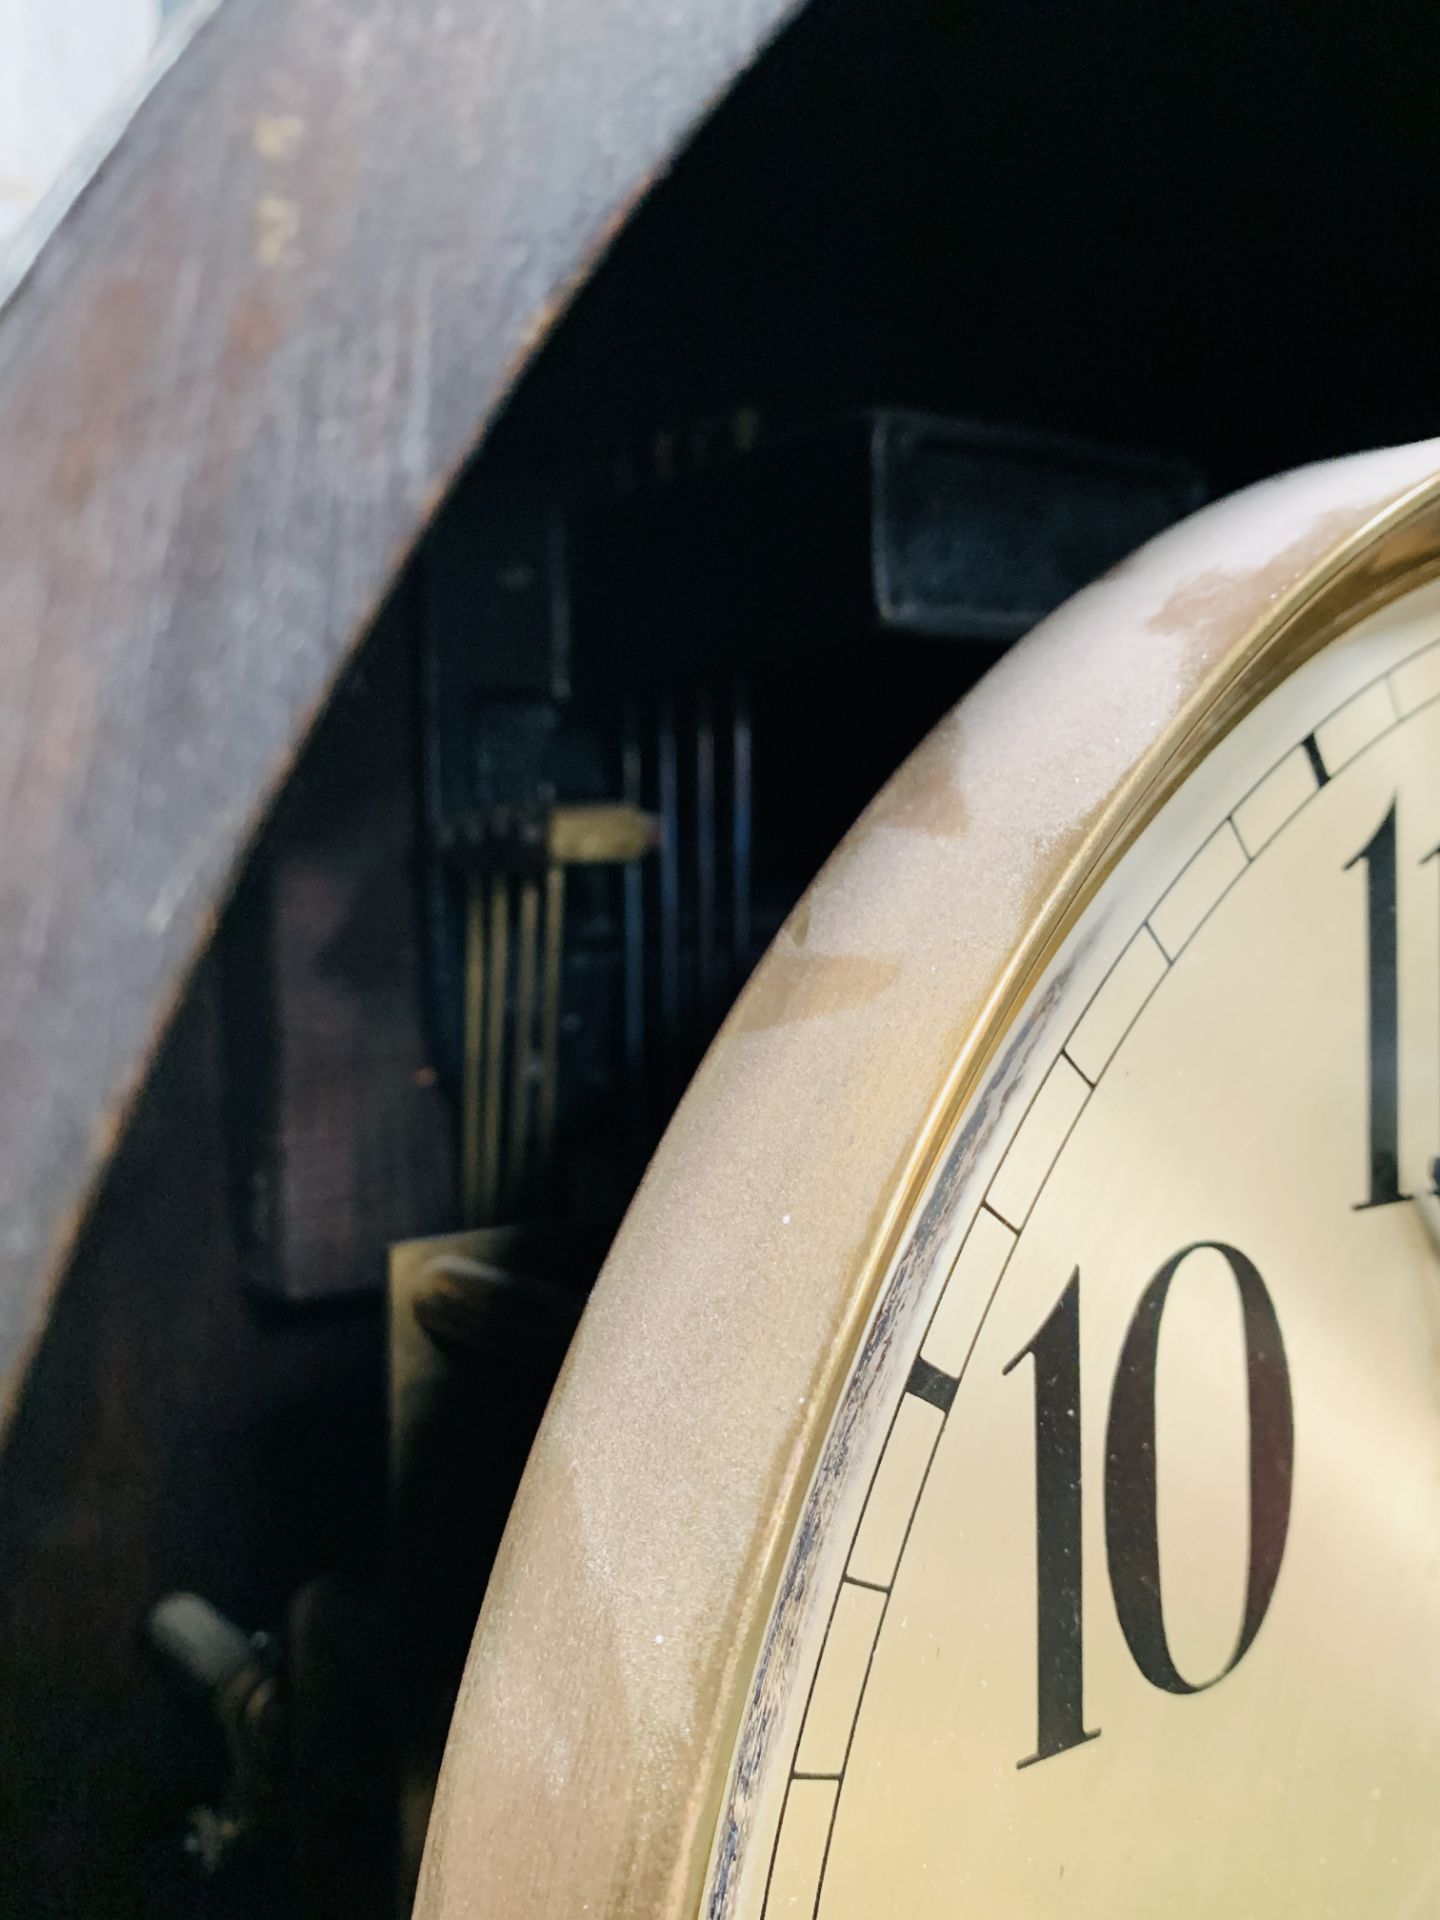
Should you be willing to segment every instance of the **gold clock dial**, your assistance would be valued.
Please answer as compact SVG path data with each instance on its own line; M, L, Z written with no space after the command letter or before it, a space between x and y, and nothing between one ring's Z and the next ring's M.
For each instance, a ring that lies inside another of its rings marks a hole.
M745 1708L705 1896L711 1920L949 1920L963 1914L1046 1920L1131 1914L1411 1917L1440 1906L1440 1245L1430 1223L1440 1143L1440 587L1414 590L1307 659L1224 737L1122 857L1030 991L1003 1051L972 1096L907 1230L833 1417Z

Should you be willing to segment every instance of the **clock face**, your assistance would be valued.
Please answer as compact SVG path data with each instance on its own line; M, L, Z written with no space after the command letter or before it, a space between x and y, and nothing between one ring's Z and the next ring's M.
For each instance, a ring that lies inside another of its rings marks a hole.
M829 1427L738 1731L705 1897L711 1920L951 1920L963 1914L1069 1920L1117 1914L1404 1917L1436 1910L1440 1886L1440 1201L1440 586L1417 589L1310 656L1225 735L1121 858L1041 973L958 1121L908 1225Z

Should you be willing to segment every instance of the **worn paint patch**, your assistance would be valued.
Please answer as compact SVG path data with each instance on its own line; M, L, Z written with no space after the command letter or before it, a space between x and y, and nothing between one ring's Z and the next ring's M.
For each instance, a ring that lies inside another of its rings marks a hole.
M1357 510L1347 507L1322 514L1298 539L1262 567L1241 569L1211 568L1182 583L1164 602L1147 624L1151 632L1181 634L1209 645L1235 630L1238 615L1247 611L1258 618L1356 528Z
M898 778L885 788L870 811L869 818L876 824L904 829L936 838L955 840L965 835L971 816L962 792L952 779L940 777L924 782L909 782Z
M752 1032L803 1022L867 1005L885 991L900 972L900 962L855 955L823 955L788 949L788 943L774 950L753 989L737 1006L733 1031Z

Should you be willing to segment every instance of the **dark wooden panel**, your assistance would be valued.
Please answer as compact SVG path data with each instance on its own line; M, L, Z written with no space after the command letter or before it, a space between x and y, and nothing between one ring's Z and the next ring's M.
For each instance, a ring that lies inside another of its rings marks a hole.
M0 1400L7 1408L86 1201L252 829L417 532L570 289L701 110L752 55L786 0L464 0L229 0L149 100L0 320Z
M250 1920L356 1920L393 1911L394 1786L388 1749L389 1679L407 1654L414 1669L462 1604L466 1637L513 1480L504 1444L523 1449L540 1411L506 1385L483 1396L491 1429L470 1452L463 1549L430 1556L418 1579L435 1596L422 1636L406 1629L412 1578L381 1665L386 1556L386 1310L381 1288L387 1242L448 1226L453 1217L446 1105L426 1066L418 921L406 882L414 873L419 734L412 607L399 595L367 641L270 818L219 940L195 974L72 1256L0 1460L0 1911L34 1920ZM180 1850L188 1809L222 1795L228 1774L219 1733L206 1709L146 1652L141 1626L154 1602L175 1587L199 1590L240 1624L280 1635L293 1718L276 1824L206 1884ZM263 1295L233 1233L256 1176L275 1182ZM256 1126L272 1152L248 1160L234 1108L254 1076ZM255 892L277 888L281 912L255 916ZM437 1477L453 1527L456 1476ZM280 1031L256 1032L270 1006L281 1011ZM248 939L247 914L275 938ZM299 1311L273 1293L309 1295Z
M36 1920L139 1920L301 1918L284 1851L275 1840L207 1888L180 1851L188 1808L225 1791L226 1759L209 1716L147 1657L140 1629L149 1609L168 1589L198 1588L244 1626L285 1630L289 1600L304 1580L373 1562L379 1550L383 1480L383 1324L379 1304L297 1316L258 1311L244 1291L228 1234L218 1068L220 1038L214 962L203 964L89 1220L29 1376L0 1471L0 1913ZM385 1777L368 1753L377 1805L354 1847L372 1875L385 1868ZM376 1913L380 1903L306 1907L303 1919Z

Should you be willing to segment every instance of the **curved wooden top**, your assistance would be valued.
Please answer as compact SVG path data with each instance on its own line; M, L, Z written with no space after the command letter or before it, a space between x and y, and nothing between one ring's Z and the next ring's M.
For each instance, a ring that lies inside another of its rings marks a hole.
M0 318L0 1419L6 1414L88 1196L249 837L346 658L453 475L572 289L678 143L787 10L787 0L237 0L222 7L146 101Z
M1237 684L1259 690L1281 637L1310 636L1430 564L1440 545L1440 440L1307 469L1229 498L1172 529L1040 625L965 698L884 789L815 881L744 990L670 1125L591 1297L533 1450L484 1602L444 1760L415 1911L420 1920L504 1914L507 1920L695 1920L743 1705L758 1674L769 1684L780 1658L762 1636L831 1414L910 1207L954 1116L975 1051L1018 1004L1047 938L1192 758L1237 714Z

